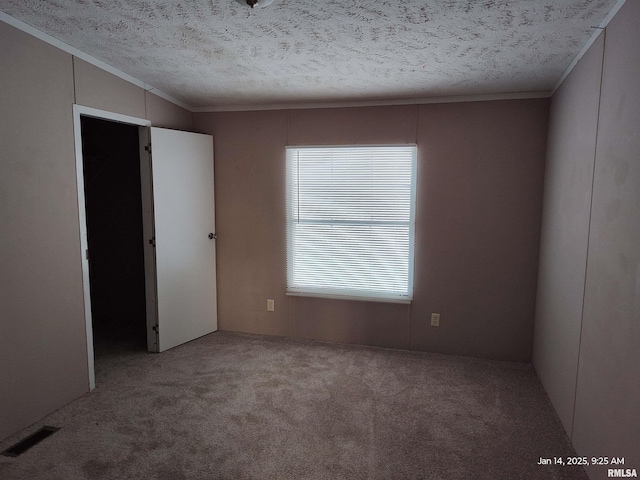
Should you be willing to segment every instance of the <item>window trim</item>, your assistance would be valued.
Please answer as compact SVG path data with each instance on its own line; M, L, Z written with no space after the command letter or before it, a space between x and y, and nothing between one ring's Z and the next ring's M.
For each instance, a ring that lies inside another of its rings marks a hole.
M285 198L286 262L286 288L285 295L293 297L305 297L374 302L402 304L411 304L413 300L415 264L417 183L418 147L416 143L395 143L393 144L359 144L337 145L289 145L285 147L285 165L286 175L285 180L286 188ZM409 213L409 233L408 266L408 280L407 295L386 295L379 292L372 292L362 291L362 295L340 294L328 292L324 289L305 288L301 289L290 287L289 267L293 261L293 253L290 247L292 241L291 237L292 233L289 227L289 206L290 190L292 186L289 176L288 150L306 149L359 148L375 148L378 147L384 148L403 147L409 147L413 148L411 171L411 183Z

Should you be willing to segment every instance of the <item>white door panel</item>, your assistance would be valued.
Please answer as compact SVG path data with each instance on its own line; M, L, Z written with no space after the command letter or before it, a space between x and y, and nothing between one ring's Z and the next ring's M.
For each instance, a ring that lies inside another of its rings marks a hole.
M163 351L215 331L217 326L215 240L209 238L209 233L215 233L213 158L213 137L205 135L152 127L151 132L151 161L155 240L156 285L158 338L158 351Z

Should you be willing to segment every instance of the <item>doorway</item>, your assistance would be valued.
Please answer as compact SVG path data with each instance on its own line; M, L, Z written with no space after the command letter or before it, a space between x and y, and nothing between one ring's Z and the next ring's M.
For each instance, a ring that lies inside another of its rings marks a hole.
M73 109L80 241L86 331L89 390L95 388L95 358L99 357L105 346L107 353L113 353L113 349L135 353L160 352L217 330L215 218L213 170L213 136L152 127L149 121L74 104ZM153 169L150 163L153 143ZM146 326L146 350L143 337Z
M91 302L94 351L97 361L102 356L130 351L146 351L146 316L141 187L138 126L85 116L81 116L82 148Z

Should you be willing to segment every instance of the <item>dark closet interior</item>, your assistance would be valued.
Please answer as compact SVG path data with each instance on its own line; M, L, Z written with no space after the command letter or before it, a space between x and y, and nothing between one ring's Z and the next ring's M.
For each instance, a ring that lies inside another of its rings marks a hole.
M90 278L91 308L96 358L107 351L127 349L146 350L146 315L141 186L138 127L89 117L82 117L81 121L85 195Z

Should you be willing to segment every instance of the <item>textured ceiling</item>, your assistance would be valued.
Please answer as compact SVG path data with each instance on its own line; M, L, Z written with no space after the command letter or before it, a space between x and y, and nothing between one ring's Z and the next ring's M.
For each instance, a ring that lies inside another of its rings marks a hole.
M0 10L194 107L334 101L360 101L519 92L549 91L617 1L613 0L278 0L266 8L248 9L231 0L0 0Z

